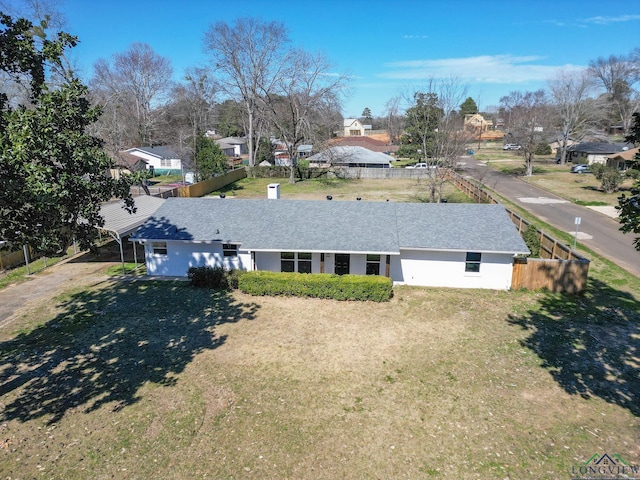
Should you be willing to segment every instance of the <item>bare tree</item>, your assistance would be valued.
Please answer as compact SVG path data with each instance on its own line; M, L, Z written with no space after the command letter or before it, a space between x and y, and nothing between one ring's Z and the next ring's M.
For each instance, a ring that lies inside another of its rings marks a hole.
M515 91L501 98L500 102L503 108L508 114L509 121L507 127L508 133L521 147L525 162L526 176L532 176L536 146L544 137L549 128L550 120L550 112L544 89L533 92L523 92Z
M205 34L204 43L210 54L214 70L220 82L221 89L231 97L243 102L247 119L247 130L250 167L255 164L255 154L258 142L254 142L255 124L259 99L265 92L272 93L275 84L288 64L289 51L287 47L289 40L285 25L280 22L267 22L251 17L237 19L232 26L222 21L211 25Z
M295 183L295 169L297 165L298 147L305 142L316 144L321 137L318 133L323 132L326 136L327 120L333 120L326 116L326 112L336 109L339 104L339 95L346 83L346 76L331 74L329 61L321 54L313 55L301 50L291 52L289 68L276 80L272 93L265 91L263 97L264 102L263 107L270 123L286 146L289 155L290 183Z
M135 122L135 127L137 143L141 145L147 145L153 142L153 131L157 124L161 106L171 86L171 78L173 71L170 60L155 53L149 45L144 43L133 43L127 51L113 55L111 61L100 59L94 64L94 74L91 84L93 92L105 109L114 111L113 115L120 115L126 117L127 123Z
M557 138L561 164L565 164L570 139L581 140L598 121L602 107L601 102L593 99L591 94L595 91L595 84L594 79L587 71L573 72L562 70L552 79L548 80L549 90L557 123Z
M400 111L400 106L402 100L400 96L395 96L388 100L385 105L385 113L386 127L389 134L390 142L392 144L396 144L400 137L403 127L403 117Z
M640 81L640 68L639 55L636 48L629 56L620 56L612 55L607 58L601 57L590 62L589 73L600 82L606 92L608 98L612 105L613 114L622 124L624 132L627 133L632 123L632 115L640 106L640 96L637 86Z

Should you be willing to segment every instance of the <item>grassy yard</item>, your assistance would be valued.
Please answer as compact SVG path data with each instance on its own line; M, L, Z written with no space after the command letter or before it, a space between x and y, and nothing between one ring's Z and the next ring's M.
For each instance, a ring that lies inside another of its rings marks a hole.
M327 195L331 195L334 200L354 200L359 197L364 201L384 201L411 202L428 201L428 182L423 179L353 179L321 178L299 181L292 185L285 179L245 178L210 194L216 196L222 193L226 195L241 198L267 198L267 185L273 183L279 183L282 199L291 198L314 200L325 199ZM450 202L463 203L471 200L447 182L443 187L443 197Z
M294 479L442 478L513 479L568 479L595 454L618 454L629 465L640 465L640 280L593 254L588 292L579 296L523 291L508 292L397 287L392 301L380 304L289 298L257 297L192 288L186 283L111 278L86 289L74 289L30 309L0 331L0 478L103 479L285 478ZM282 198L353 198L405 201L422 192L420 184L384 181L381 186L358 181L302 182L293 187L281 180ZM264 197L269 180L245 180L225 193L245 197Z
M538 292L506 292L398 287L392 301L385 304L337 302L308 299L253 297L194 289L182 282L109 281L84 291L70 291L0 331L3 448L0 469L3 478L298 478L536 478L569 478L572 466L584 464L595 453L618 453L627 463L640 464L640 381L638 371L640 344L638 281L632 283L633 294L617 290L595 279L587 295L576 297Z
M601 206L618 204L617 198L623 193L627 193L633 184L633 180L629 178L622 183L618 192L607 194L600 188L601 184L592 173L580 174L570 173L571 163L564 165L558 165L552 156L544 156L535 158L532 177L521 176L522 179L535 185L548 190L573 202L583 205ZM524 175L524 159L515 152L504 152L495 145L482 149L476 158L485 161L491 167L504 172L519 175Z

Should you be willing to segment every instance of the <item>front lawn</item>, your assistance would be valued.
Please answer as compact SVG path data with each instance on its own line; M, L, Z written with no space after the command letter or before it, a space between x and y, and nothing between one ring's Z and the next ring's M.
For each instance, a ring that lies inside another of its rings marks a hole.
M637 370L640 336L637 295L617 291L595 279L586 295L577 297L539 292L507 292L399 287L390 303L342 302L312 299L255 297L194 289L184 282L129 281L104 283L84 291L72 291L35 309L0 331L3 451L0 468L3 478L164 478L181 479L204 478L570 478L572 466L584 464L595 452L617 454L630 464L639 464L640 379Z

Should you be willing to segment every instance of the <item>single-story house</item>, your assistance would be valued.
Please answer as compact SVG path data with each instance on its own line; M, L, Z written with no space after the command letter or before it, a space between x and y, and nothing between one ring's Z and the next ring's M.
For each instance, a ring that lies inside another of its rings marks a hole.
M640 147L626 150L614 155L607 157L606 164L607 166L615 168L619 170L626 170L630 164L637 161L636 156L640 151Z
M144 245L148 275L160 276L186 276L189 268L197 266L219 266L230 269L342 274L379 275L388 277L396 284L465 288L510 289L514 257L530 252L502 205L494 204L438 204L350 201L319 201L271 199L170 198L129 238Z
M390 168L393 158L386 154L372 151L360 146L334 146L307 158L312 166L316 166L321 167L325 166L354 167L379 168Z
M586 164L590 165L596 163L607 164L607 158L614 154L627 150L634 146L630 144L618 143L586 142L571 145L567 150L568 155L567 159L575 164Z
M170 147L164 146L158 146L154 147L136 147L125 150L126 153L140 158L146 162L146 168L153 171L153 175L172 174L180 174L182 170L182 161L174 151Z
M111 157L114 159L114 167L110 169L109 174L110 177L116 179L120 179L123 174L130 174L135 172L144 171L148 168L148 162L139 156L133 155L125 151L121 151Z
M219 139L215 140L225 155L231 157L239 157L248 153L247 142L246 138L234 137L226 137Z

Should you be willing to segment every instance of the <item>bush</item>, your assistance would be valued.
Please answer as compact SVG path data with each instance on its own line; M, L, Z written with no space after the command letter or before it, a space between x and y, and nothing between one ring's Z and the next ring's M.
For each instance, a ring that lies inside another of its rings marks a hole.
M640 170L636 168L630 168L626 170L626 173L627 177L631 178L637 181L638 180L640 180Z
M551 155L552 151L552 150L549 144L545 142L538 142L535 147L534 154L537 155Z
M242 273L244 272L236 270L227 270L221 267L212 267L203 266L199 267L191 267L188 271L188 277L193 287L203 287L224 290L232 290L238 288L238 280Z
M351 300L383 302L389 300L392 296L392 283L389 278L377 276L318 274L284 273L265 271L252 271L243 273L239 280L239 288L242 292L257 296L269 295L278 296L276 295L334 299L339 300Z
M589 166L589 168L591 172L598 180L602 180L605 171L607 167L604 164L600 163L595 163Z
M535 258L539 257L541 246L540 238L540 234L534 225L529 225L526 230L522 233L522 237L530 251L531 252L530 256Z
M610 167L606 167L603 172L601 179L602 181L601 186L603 190L607 193L612 193L618 190L618 188L622 182L623 178L619 171L617 169Z

